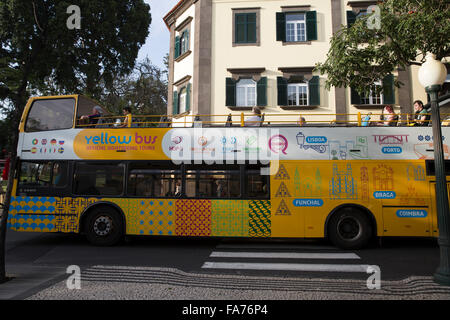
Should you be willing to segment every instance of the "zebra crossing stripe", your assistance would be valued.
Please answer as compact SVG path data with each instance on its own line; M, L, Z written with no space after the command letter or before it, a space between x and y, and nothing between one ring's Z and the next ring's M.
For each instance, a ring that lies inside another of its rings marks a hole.
M288 244L270 243L266 244L238 243L223 243L225 244L220 244L215 248L220 249L273 249L271 250L278 249L305 250L338 250L338 248L330 246L314 245L304 245Z
M218 262L205 262L202 267L204 269L223 269L246 270L260 270L283 271L295 271L318 272L338 272L361 273L367 273L369 265L335 264L300 264L278 263L240 263Z
M286 252L212 252L210 257L233 258L271 258L294 259L361 259L359 256L353 253L308 253Z

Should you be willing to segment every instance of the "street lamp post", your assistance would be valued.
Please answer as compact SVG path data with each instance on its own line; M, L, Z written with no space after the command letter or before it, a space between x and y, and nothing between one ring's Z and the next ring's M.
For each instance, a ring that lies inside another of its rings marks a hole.
M434 275L434 282L444 285L450 285L450 215L446 179L441 127L440 114L438 102L438 93L441 89L441 87L445 80L447 74L445 66L441 62L437 60L434 54L428 53L426 57L426 61L419 70L419 80L429 95L431 100L431 113L433 136L435 173L436 181L436 204L439 234L438 242L440 247L440 264Z

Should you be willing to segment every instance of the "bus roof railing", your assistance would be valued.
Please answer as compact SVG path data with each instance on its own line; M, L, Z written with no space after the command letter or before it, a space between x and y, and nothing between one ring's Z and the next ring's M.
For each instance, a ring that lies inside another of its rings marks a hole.
M418 121L414 119L418 114L402 113L396 114L397 119L389 121L384 118L387 114L370 112L364 113L361 112L352 114L320 113L290 113L286 114L274 113L262 113L260 121L251 121L253 126L291 127L291 126L322 127L347 126L351 127L360 126L364 127L369 126L401 126L401 127L418 125L431 126L432 122L431 120ZM242 113L212 115L208 114L163 115L142 115L132 114L132 122L125 127L132 128L179 127L193 127L197 125L216 127L242 127L246 126L246 118L255 115L253 114L241 112ZM77 119L77 128L122 128L126 116L108 116L96 118L96 123L87 123L83 120ZM450 125L450 114L440 114L445 119L443 125ZM431 113L421 114L429 119L431 119ZM305 118L305 122L300 123L300 118Z

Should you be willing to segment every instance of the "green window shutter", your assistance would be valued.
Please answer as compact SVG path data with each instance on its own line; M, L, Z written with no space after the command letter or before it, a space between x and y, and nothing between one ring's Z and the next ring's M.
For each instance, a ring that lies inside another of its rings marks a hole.
M306 22L307 40L309 41L318 39L317 24L317 15L316 11L309 11L307 12L306 13Z
M190 111L191 99L191 83L188 83L187 87L186 88L186 111Z
M246 18L245 14L236 14L235 17L235 42L238 43L245 43L246 37Z
M277 41L280 41L285 42L286 40L286 18L285 13L281 12L277 12L276 15L276 28Z
M383 80L383 90L384 104L394 104L396 103L395 98L395 94L394 77L392 74L388 74Z
M257 83L257 106L267 106L267 77L262 77Z
M355 12L351 11L347 11L347 26L350 27L355 23L357 18L357 14Z
M309 81L308 85L309 95L309 105L312 106L319 106L320 104L320 80L319 76L313 76L313 78Z
M256 13L248 13L246 17L247 19L247 43L256 43Z
M180 55L181 48L180 47L180 37L178 36L176 36L175 41L175 59L179 57Z
M361 97L360 95L355 89L351 88L351 104L353 105L357 105L361 104Z
M226 78L226 106L236 106L236 82L231 78Z
M172 114L176 115L177 114L179 113L178 95L178 94L177 90L176 92L175 90L173 93L173 110Z
M237 13L235 16L235 43L256 43L256 13Z
M282 77L277 77L277 86L278 96L277 101L279 106L287 106L288 102L288 80Z

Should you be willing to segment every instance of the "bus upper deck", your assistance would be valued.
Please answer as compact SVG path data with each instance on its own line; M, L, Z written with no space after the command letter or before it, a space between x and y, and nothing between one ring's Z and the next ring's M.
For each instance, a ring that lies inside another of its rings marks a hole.
M135 120L126 127L115 125L120 116L112 116L105 113L91 118L84 116L98 107L96 102L82 96L71 96L32 98L28 103L21 121L18 154L22 159L101 159L122 160L126 159L179 160L203 159L218 160L249 159L272 160L358 160L366 159L381 160L432 160L434 156L432 129L428 126L412 127L408 117L397 122L395 126L369 125L370 121L380 124L377 120L369 120L360 114L346 116L350 120L328 121L313 120L314 116L320 119L327 115L307 115L309 122L301 125L297 123L300 114L263 114L256 126L245 126L245 113L225 116L208 116L196 115L191 122L186 114L184 118L170 119L166 116L134 116ZM446 159L450 158L450 150L444 139L444 150ZM450 136L450 127L443 127L444 138ZM214 121L213 118L223 118L223 121ZM282 116L284 120L276 120Z

